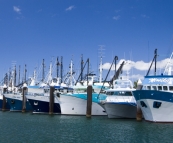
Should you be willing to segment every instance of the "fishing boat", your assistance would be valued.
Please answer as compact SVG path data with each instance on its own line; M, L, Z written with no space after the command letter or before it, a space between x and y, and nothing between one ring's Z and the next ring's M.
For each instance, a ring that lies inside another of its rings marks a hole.
M60 94L60 98L59 98L61 109L61 114L68 115L86 115L87 99L87 88L88 86L84 84L82 85L79 83L75 85L77 86L73 86L73 92L71 93L64 94ZM89 79L92 80L88 82L91 83L87 85L93 86L92 87L93 91L92 92L92 112L91 110L92 115L107 115L104 109L100 106L99 105L99 100L102 99L102 100L106 98L106 96L104 95L100 95L100 99L99 98L98 100L98 95L101 89L102 85L94 85L92 82L94 77L90 76L89 75ZM103 88L106 89L106 87ZM85 80L84 83L86 82Z
M23 84L25 85L21 88L13 87L12 89L14 90L6 90L8 91L2 94L5 96L5 97L10 107L10 111L22 111L22 109L25 109L25 111L32 111L33 109L31 105L28 100L24 97L23 97L26 91L21 91L25 88L23 87L26 87L26 84Z
M24 95L26 91L27 90L23 91L23 87L26 87L27 86L26 81L26 69L25 70L25 83L24 81L21 85L20 83L21 86L16 85L16 66L13 71L12 69L12 73L10 77L10 81L8 86L6 92L2 94L5 96L5 97L9 106L10 106L10 111L22 111L22 109L25 109L25 111L31 111L33 110L32 107L29 102L24 96ZM26 65L25 67L26 68Z
M121 77L120 79L114 80L113 85L113 89L108 89L105 94L107 95L106 99L100 101L100 105L103 106L106 111L107 115L108 113L108 118L135 118L136 116L136 101L133 95L132 96L132 91L134 91L133 85L131 81L129 79Z
M85 80L81 78L81 81L77 81L75 85L73 87L74 90L73 93L63 94L60 95L60 102L61 110L61 114L76 115L86 115L87 99L87 88L88 86L92 86L92 106L91 115L102 115L106 116L107 114L105 111L105 109L99 105L100 101L106 99L106 95L102 93L106 90L110 88L110 83L101 80L102 78L101 73L102 75L102 69L100 66L100 77L101 77L99 81L95 81L96 77L94 74L86 74L86 76ZM88 59L85 64L81 69L85 69L84 68L87 62L89 66L89 59ZM81 73L78 79L79 79L82 74L83 70L81 70ZM110 70L113 64L113 62L110 68ZM119 71L121 71L121 67ZM103 65L101 64L100 64L101 66ZM115 58L114 59L115 61ZM108 73L109 75L109 72ZM118 74L117 75L118 77Z
M141 90L140 88L137 90L132 92L136 100L139 107L141 108L143 116L146 121L157 122L173 122L173 84L172 65L172 60L173 53L172 53L169 61L166 66L164 71L163 74L157 75L156 74L156 64L157 52L157 48L155 51L155 55L153 59L154 62L155 60L155 70L154 75L148 75L153 62L152 62L147 74L139 87L141 86Z
M61 93L65 93L72 92L73 90L73 88L68 87L65 83L61 83L61 79L60 79L57 74L57 77L52 78L52 64L50 64L50 69L47 78L46 85L40 87L36 86L29 86L28 88L29 90L27 94L26 93L26 98L28 99L30 103L33 108L33 113L39 113L44 114L49 113L49 109L50 95L50 87L53 87L55 91L54 92L53 94L54 98L54 102L53 106L54 106L53 110L54 114L60 114L61 112L59 97L60 92ZM30 89L32 89L32 93L31 91ZM62 66L62 63L61 64Z
M2 85L4 86L0 86L0 110L6 110L10 110L10 106L7 101L5 98L5 103L3 103L3 97L4 99L3 93L5 93L7 88L6 84ZM6 105L3 105L4 104ZM4 108L5 109L3 109L3 108Z

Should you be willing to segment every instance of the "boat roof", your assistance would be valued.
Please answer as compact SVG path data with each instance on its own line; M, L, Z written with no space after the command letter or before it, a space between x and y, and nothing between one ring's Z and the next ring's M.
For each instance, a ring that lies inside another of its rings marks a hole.
M153 85L172 85L173 83L173 75L154 75L156 76L153 75L151 76L145 76L145 77L142 83L144 85L148 85L146 84Z
M135 91L137 89L133 88L116 88L114 89L110 89L106 90L106 92L110 92L119 91Z

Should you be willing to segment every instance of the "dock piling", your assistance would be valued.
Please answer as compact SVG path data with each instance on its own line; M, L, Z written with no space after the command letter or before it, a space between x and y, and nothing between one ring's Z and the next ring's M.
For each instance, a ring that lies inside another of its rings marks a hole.
M92 111L92 87L90 84L87 88L87 105L86 109L87 107L86 112L86 117L91 117Z
M26 96L25 96L27 89L27 87L23 87L22 90L22 111L23 113L26 112Z
M137 110L136 119L137 121L141 121L142 119L142 115L143 117L142 112L142 111L139 105L137 103ZM139 79L137 83L137 87L136 90L141 90L142 88L142 83L140 79Z
M54 110L53 111L54 107L54 87L51 86L50 88L50 92L49 103L49 114L53 114Z
M2 107L2 111L6 111L6 99L4 95L3 96L3 100ZM7 88L3 88L3 95L7 90Z

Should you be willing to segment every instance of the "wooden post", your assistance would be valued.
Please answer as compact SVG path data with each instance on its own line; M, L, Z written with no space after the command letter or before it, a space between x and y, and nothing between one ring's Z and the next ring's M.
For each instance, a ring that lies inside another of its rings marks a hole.
M25 94L27 90L27 87L23 87L22 92L22 112L26 112L26 98Z
M137 110L136 119L137 121L141 121L142 119L142 115L143 117L142 112L142 111L139 105L137 103ZM141 90L142 88L142 83L140 79L139 79L137 83L137 87L136 90Z
M137 106L137 112L136 119L137 121L141 121L142 119L142 112L140 107L139 106L138 104Z
M51 86L50 88L50 92L49 103L49 114L53 114L54 110L53 112L54 106L54 87Z
M3 100L2 107L2 111L6 111L6 99L4 95L3 96ZM7 90L7 88L3 88L3 95Z
M90 84L87 88L87 105L86 109L87 107L86 112L86 117L91 117L92 111L92 87Z

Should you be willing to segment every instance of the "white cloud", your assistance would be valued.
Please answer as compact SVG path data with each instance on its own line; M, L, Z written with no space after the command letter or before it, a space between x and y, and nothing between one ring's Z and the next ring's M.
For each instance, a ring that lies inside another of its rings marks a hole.
M150 17L144 14L142 14L141 17L145 18L149 18Z
M70 6L64 10L69 11L70 11L76 7L72 6L74 5Z
M138 61L134 62L136 61L127 60L127 61L123 59L121 59L117 64L117 69L118 69L120 65L124 60L125 62L125 63L123 67L124 70L131 70L132 68L136 68L135 69L140 71L144 71L148 70L150 65L151 65L151 60L150 62ZM166 65L169 61L169 59L164 59L160 61L157 61L157 68L162 69L164 69ZM111 64L112 63L107 63L103 64L103 69L107 69L108 70L110 68ZM171 60L170 63L171 64L173 65L173 60ZM154 69L154 66L152 66L151 69ZM115 68L110 69L113 70Z
M21 9L19 7L15 6L13 6L13 10L19 14L21 14Z
M135 74L133 75L129 75L129 79L132 79L133 81L137 81L138 79L143 80L144 78L144 76L139 74Z
M137 62L129 60L125 61L124 59L120 59L117 64L116 67L116 69L118 69L124 60L125 62L125 63L123 67L123 71L127 71L122 73L126 74L128 70L128 73L132 72L130 76L129 77L129 78L138 79L143 79L143 76L145 76L150 66L152 61L148 62L140 61L135 61ZM157 70L157 74L159 74L163 73L167 63L171 63L170 64L173 68L173 60L169 61L168 57L167 59L165 59L158 61L157 62L156 66ZM109 70L111 66L112 63L104 63L102 66L103 69L105 70ZM112 72L115 68L114 62L111 69ZM154 62L151 68L151 70L154 70ZM135 71L136 74L135 75L133 71ZM150 73L152 73L151 71Z
M113 19L115 20L119 20L120 18L119 14L118 16L114 16Z

